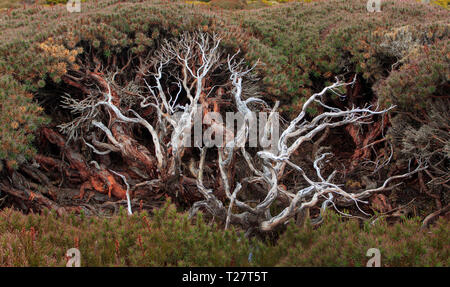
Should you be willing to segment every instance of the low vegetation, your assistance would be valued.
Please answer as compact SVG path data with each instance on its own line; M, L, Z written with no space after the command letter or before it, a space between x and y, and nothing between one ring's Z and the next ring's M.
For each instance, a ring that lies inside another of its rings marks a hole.
M381 220L373 224L367 223L362 225L356 220L347 220L336 215L328 215L323 225L316 229L307 222L302 230L291 224L276 243L245 238L243 234L230 229L226 231L198 216L194 222L189 221L187 214L177 213L173 205L166 204L163 208L156 210L151 214L144 212L129 216L123 208L119 214L109 218L88 217L74 214L58 217L54 212L46 211L41 214L31 214L26 216L19 212L7 209L0 212L0 266L66 266L66 251L74 247L79 249L81 254L81 266L245 266L365 266L370 257L366 256L367 250L373 246L381 250L381 266L449 266L449 233L448 222L440 221L428 230L420 230L420 221L414 218L407 219L392 226Z

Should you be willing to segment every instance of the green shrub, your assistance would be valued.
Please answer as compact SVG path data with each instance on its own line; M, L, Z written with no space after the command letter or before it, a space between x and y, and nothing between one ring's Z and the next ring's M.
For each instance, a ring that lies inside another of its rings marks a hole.
M411 112L420 114L426 107L427 103L433 101L433 98L444 98L448 96L447 89L450 82L450 58L448 42L439 40L431 45L416 45L403 52L408 55L398 57L399 61L404 61L398 70L393 70L386 79L384 79L377 84L374 89L378 96L380 101L386 105L395 104L403 111Z
M34 95L24 90L23 86L10 75L7 74L0 76L0 105L1 109L0 118L0 160L8 159L11 167L15 168L27 159L30 159L34 152L34 148L30 147L34 138L33 133L40 125L46 122L45 118L41 116L42 108L32 101Z
M380 79L386 76L386 67L396 62L384 54L377 52L384 39L376 35L383 35L406 25L433 24L440 27L446 25L447 11L430 5L425 5L411 1L383 1L382 13L368 14L365 6L368 1L321 1L316 3L290 3L275 9L263 9L256 13L247 13L243 21L243 27L253 33L255 39L250 39L248 47L248 57L254 60L260 58L265 65L262 71L267 94L285 103L294 102L291 106L285 105L286 109L298 109L302 104L300 99L318 90L328 81L333 81L334 76L350 71L363 73L369 85L373 85ZM448 32L440 36L448 39Z
M197 217L195 222L189 221L186 213L177 213L173 205L167 204L150 215L145 212L128 215L122 208L118 215L108 218L91 217L71 214L57 217L55 213L46 211L42 215L34 214L25 215L10 209L0 211L0 266L66 266L65 252L71 248L79 248L81 255L81 266L365 266L368 259L365 254L369 248L378 248L381 252L381 262L383 266L449 266L449 221L440 221L425 232L420 230L420 222L416 219L409 219L392 227L382 220L373 225L365 224L362 228L357 221L344 219L334 214L329 214L323 224L317 230L308 223L303 230L291 224L274 245L251 239L246 239L240 231L230 230L224 231L214 224L206 223L202 216Z
M224 231L217 230L217 226L208 224L200 216L193 225L186 214L178 214L173 205L167 205L150 216L144 212L129 217L123 209L120 214L106 219L101 218L70 215L58 217L52 212L46 212L42 215L32 214L26 216L18 212L9 209L1 211L0 232L0 266L65 266L66 262L65 253L69 248L78 248L81 253L81 266L248 266L249 242L242 235L232 230Z
M292 223L279 239L278 244L255 256L255 261L263 262L269 265L284 266L365 266L369 259L366 255L368 248L379 248L381 255L381 266L449 266L450 260L448 247L450 243L448 221L442 220L430 230L420 231L421 223L418 218L408 219L394 225L388 225L385 220L380 220L372 225L367 222L361 227L359 221L344 219L335 213L329 213L324 219L324 223L316 229L307 223L305 229L301 230Z

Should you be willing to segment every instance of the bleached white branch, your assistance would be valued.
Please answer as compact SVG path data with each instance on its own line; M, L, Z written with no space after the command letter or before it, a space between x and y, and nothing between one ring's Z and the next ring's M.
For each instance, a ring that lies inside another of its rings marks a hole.
M128 214L131 215L132 215L131 203L129 191L130 189L130 187L127 181L125 176L113 170L109 169L111 172L119 176L124 182L126 186L126 190L127 206Z
M325 175L326 167L332 157L331 153L320 153L321 149L315 149L313 162L311 168L295 162L294 155L307 143L332 128L348 125L362 126L371 124L375 116L387 114L393 107L384 109L374 106L339 108L326 103L325 98L329 93L345 98L340 89L356 83L356 76L349 83L339 80L309 97L296 117L287 122L278 139L273 127L278 121L278 101L271 107L247 85L259 62L247 67L244 58L238 58L239 52L223 58L219 35L197 32L183 34L176 41L164 41L153 58L152 70L140 70L143 77L142 90L136 97L133 107L123 108L112 95L110 83L106 91L95 93L79 101L67 96L63 99L65 106L78 116L70 123L61 125L60 129L70 134L69 138L78 139L83 131L79 126L86 128L96 127L104 133L109 143L98 142L95 137L86 145L95 153L102 155L122 150L124 146L111 123L105 124L108 117L125 124L136 124L145 128L150 134L157 162L158 171L162 174L156 182L147 181L139 185L157 186L165 178L180 179L184 172L194 175L197 192L203 199L193 204L190 214L192 216L201 209L205 209L215 217L224 221L226 229L232 224L239 224L248 230L258 229L264 231L269 231L286 222L300 212L317 205L321 205L321 213L330 206L337 208L337 203L344 202L355 205L361 213L366 214L360 206L369 195L398 186L392 181L400 181L428 167L419 161L417 168L404 174L389 177L378 187L352 193L345 190L341 185L334 183L337 170ZM228 103L227 110L233 110L243 115L243 122L234 133L221 124L213 121L201 123L210 127L218 134L226 134L226 144L213 153L217 157L211 162L218 168L209 172L210 166L205 164L208 147L201 148L198 163L194 159L198 159L197 150L186 145L197 118L203 109L208 110L212 101L217 105L216 99L211 96L219 85L227 91L219 96ZM256 127L255 113L261 111L271 111L260 132L265 140L271 139L273 144L253 150L246 149L246 145L250 140L252 128ZM221 190L225 195L223 202L216 197L208 178L213 178L221 181ZM228 83L210 83L211 76L220 67ZM299 176L299 182L285 187L285 175L292 172ZM312 118L307 117L307 111L313 105L320 105L323 112ZM188 168L182 162L188 148L194 153ZM277 202L282 203L282 212L272 215L270 209ZM252 197L250 185L261 192L258 197L245 200L244 195ZM130 214L131 210L128 184L125 177L116 172L111 171L121 177L127 186L127 197ZM376 162L376 169L386 166L393 156L393 152L384 162ZM234 169L240 169L236 179L231 179ZM154 116L148 117L149 111Z

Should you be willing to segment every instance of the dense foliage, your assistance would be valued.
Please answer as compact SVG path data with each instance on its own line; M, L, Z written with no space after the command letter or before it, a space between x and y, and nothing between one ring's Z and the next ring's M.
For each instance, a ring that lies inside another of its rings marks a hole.
M7 209L0 212L0 266L65 266L67 259L64 255L68 249L75 247L81 251L81 266L365 266L368 259L365 254L369 248L375 247L381 250L381 266L448 266L450 241L448 223L441 221L428 230L421 231L419 221L410 218L391 227L384 221L379 221L372 225L368 223L361 228L357 221L349 221L334 215L327 216L326 222L315 231L307 222L303 230L291 224L275 245L245 238L242 233L231 230L225 231L199 217L192 223L185 214L177 213L174 206L166 204L162 209L157 210L150 216L145 212L128 216L124 210L117 215L107 219L70 215L59 217L52 212L46 212L41 215L33 214L26 216L19 212Z

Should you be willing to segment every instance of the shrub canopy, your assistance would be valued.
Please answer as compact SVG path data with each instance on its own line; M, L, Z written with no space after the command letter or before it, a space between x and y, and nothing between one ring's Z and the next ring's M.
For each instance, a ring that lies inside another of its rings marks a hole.
M381 219L372 225L368 223L361 228L357 220L348 220L332 214L327 215L325 223L316 230L307 222L303 230L292 224L278 240L276 245L258 240L245 238L243 234L232 230L224 230L208 223L200 216L193 222L188 219L187 214L177 213L173 205L166 204L163 208L155 210L151 216L145 212L128 216L123 208L119 214L107 219L93 217L70 215L59 217L53 212L47 211L40 215L34 214L26 215L8 208L0 212L0 266L65 266L67 260L65 256L66 251L71 248L79 248L81 255L81 266L212 266L231 266L238 267L261 266L365 266L369 259L366 255L368 248L378 248L381 253L381 266L449 266L449 222L441 221L428 230L420 230L420 222L416 219L409 219L391 226Z

